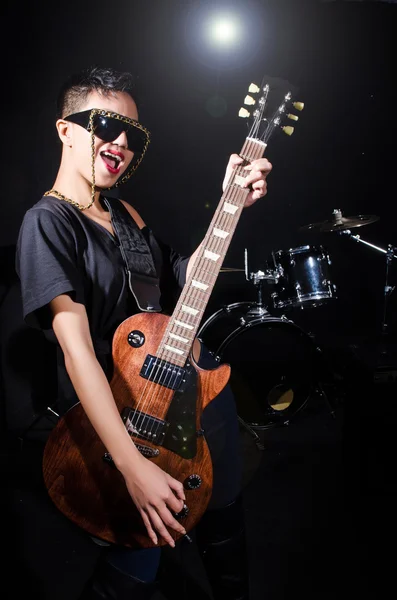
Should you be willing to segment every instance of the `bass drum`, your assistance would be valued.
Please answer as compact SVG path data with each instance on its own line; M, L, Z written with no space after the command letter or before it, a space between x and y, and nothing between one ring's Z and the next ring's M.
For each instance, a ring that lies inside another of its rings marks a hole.
M239 417L253 428L264 429L281 425L287 425L306 404L314 391L316 379L317 350L310 336L290 320L267 315L261 316L249 314L250 309L257 305L253 302L239 302L223 307L206 320L198 332L198 337L220 363L228 363L231 367L230 384L235 397Z

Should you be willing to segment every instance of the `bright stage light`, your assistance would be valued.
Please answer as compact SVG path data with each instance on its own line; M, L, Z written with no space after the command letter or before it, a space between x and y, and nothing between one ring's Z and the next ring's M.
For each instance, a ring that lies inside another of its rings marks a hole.
M229 45L238 40L239 36L239 28L237 22L233 19L229 17L217 17L212 19L209 25L209 30L210 38L215 42L222 45Z
M225 6L216 8L212 0L202 0L201 2L189 3L190 7L187 11L184 23L184 30L187 47L194 58L209 67L223 70L234 69L246 64L258 53L262 52L263 42L266 38L267 30L257 6L257 0L244 0L240 7L234 2L222 2Z

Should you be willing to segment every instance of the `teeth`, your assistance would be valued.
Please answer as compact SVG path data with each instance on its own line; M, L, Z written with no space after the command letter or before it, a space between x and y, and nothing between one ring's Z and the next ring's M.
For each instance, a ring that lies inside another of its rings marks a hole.
M101 153L104 155L110 158L116 160L119 164L122 160L121 157L112 153L105 151Z

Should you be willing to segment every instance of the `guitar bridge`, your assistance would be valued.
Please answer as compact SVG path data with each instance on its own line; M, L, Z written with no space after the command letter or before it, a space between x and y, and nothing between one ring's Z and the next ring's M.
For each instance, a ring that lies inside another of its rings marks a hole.
M147 458L152 458L159 455L160 453L161 452L157 449L152 448L141 444L135 444L140 453Z
M158 456L161 452L157 449L146 446L142 444L135 444L135 445L141 454L147 458L152 458ZM112 456L107 451L102 458L104 462L107 462L110 466L115 467L115 465Z

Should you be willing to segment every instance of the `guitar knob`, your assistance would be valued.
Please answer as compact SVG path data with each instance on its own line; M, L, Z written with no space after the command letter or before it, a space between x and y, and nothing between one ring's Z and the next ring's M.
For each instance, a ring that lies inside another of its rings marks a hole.
M186 489L193 490L197 489L201 486L202 480L200 476L196 474L191 474L186 478L184 482L184 486Z
M145 338L144 334L140 331L136 330L132 330L128 335L128 339L127 337L128 342L133 348L137 348L141 347L144 343L145 342Z
M185 517L188 515L189 511L189 509L186 504L184 504L182 510L178 513L173 513L173 514L176 519L180 519Z

